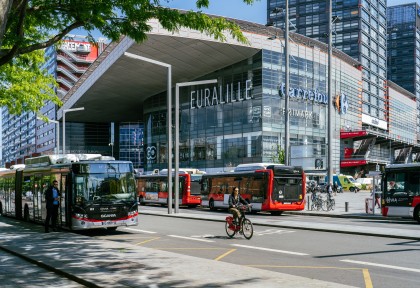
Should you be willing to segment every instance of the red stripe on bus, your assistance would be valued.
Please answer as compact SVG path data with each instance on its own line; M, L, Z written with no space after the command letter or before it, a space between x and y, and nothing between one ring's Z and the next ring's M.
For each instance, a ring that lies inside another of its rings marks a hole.
M136 215L127 216L119 219L107 219L101 220L89 219L79 218L72 214L72 217L79 220L90 222L97 222L114 221L118 221L127 220L136 216L138 216L138 213L134 214Z

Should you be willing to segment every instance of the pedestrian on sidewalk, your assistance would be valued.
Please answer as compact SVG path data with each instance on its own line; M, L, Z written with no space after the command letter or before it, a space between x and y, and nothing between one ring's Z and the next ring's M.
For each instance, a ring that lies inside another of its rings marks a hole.
M49 233L49 226L50 218L52 223L53 229L54 232L58 232L58 229L56 225L56 221L58 216L58 212L60 196L61 196L59 191L58 190L58 181L54 180L56 181L53 181L53 186L51 186L47 189L46 194L46 204L47 212L45 224L45 233Z
M334 197L335 195L336 197L338 189L338 185L336 181L333 186Z

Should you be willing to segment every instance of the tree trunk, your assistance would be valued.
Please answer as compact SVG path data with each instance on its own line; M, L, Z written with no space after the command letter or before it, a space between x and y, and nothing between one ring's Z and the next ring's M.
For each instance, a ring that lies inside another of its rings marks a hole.
M2 42L4 35L6 31L5 30L10 12L13 2L13 0L0 0L0 50L2 46Z

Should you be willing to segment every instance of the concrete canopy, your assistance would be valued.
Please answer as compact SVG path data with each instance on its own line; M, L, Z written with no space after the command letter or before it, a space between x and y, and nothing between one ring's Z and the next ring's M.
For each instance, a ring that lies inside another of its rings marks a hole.
M109 67L71 107L84 107L85 111L66 113L66 121L81 122L119 122L143 120L143 102L148 98L154 95L167 90L167 68L127 57L122 55ZM260 50L249 46L230 45L227 43L162 35L150 35L144 44L134 43L125 51L172 65L172 87L178 82L187 82L201 76L251 57Z
M63 110L73 108L84 107L85 110L66 114L66 121L81 122L119 122L143 120L143 103L148 98L166 90L167 81L166 68L124 56L124 51L172 65L172 88L176 83L191 81L199 77L246 59L254 55L262 49L268 49L282 53L284 48L284 31L280 29L237 19L226 18L226 20L235 22L241 29L244 35L249 41L250 45L239 43L225 31L227 41L223 43L197 31L186 28L181 28L178 34L174 35L161 27L157 19L148 23L153 29L148 35L148 40L142 44L138 44L128 37L123 37L119 43L111 42L96 60L62 99L64 105L57 112L58 119L62 118ZM326 55L328 46L322 42L294 33L290 33L291 39L300 46L315 50ZM341 51L333 50L333 56L342 60L354 68L361 64ZM271 41L266 38L276 35L276 41ZM212 15L208 15L212 17L219 17Z

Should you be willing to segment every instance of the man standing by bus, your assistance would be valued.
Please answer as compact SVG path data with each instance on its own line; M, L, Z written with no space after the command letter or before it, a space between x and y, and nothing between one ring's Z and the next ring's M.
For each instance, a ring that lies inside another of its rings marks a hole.
M58 190L58 181L54 180L56 181L53 181L53 186L51 186L47 189L46 194L46 204L47 212L45 224L45 233L49 233L49 226L50 218L52 223L54 233L55 232L59 232L56 226L56 222L58 215L59 202L60 198L60 193Z

